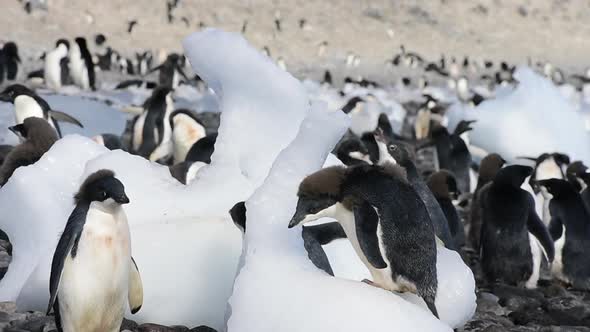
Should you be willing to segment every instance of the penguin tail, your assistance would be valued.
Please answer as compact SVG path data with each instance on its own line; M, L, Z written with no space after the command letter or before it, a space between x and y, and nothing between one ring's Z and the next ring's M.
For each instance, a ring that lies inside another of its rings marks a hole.
M425 302L427 306L434 316L438 319L440 319L435 303L436 292L433 288L428 288L421 291L420 290L418 295L422 297Z

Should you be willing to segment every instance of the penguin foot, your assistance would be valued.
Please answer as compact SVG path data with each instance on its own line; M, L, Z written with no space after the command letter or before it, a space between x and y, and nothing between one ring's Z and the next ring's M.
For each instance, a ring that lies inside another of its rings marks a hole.
M367 284L371 286L380 288L377 284L372 281L367 279L363 279L362 282Z

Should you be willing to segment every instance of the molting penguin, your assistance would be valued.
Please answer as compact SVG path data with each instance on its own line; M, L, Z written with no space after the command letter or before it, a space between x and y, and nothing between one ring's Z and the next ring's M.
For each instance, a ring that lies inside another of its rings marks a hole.
M101 170L92 174L84 181L75 197L76 205L69 218L54 253L51 269L50 284L50 299L47 312L55 311L57 330L66 332L81 331L119 331L128 302L131 312L135 313L141 308L143 300L143 287L138 269L131 255L131 242L126 214L121 205L129 203L129 199L125 193L124 186L110 170Z
M305 178L300 185L298 192L298 201L295 213L289 224L289 228L324 217L333 217L341 224L356 253L369 270L373 278L371 284L390 291L413 292L422 297L433 314L439 317L434 303L438 285L436 267L437 251L433 227L423 202L405 178L405 173L403 169L394 165L382 166L361 165L347 168L335 166L323 169Z
M206 136L206 130L202 123L198 120L193 112L185 109L180 109L171 113L169 119L172 132L173 154L173 159L175 164L184 161L191 147L199 140Z
M534 199L531 194L520 188L525 179L530 176L533 170L530 166L512 165L499 170L493 181L481 189L481 205L483 222L481 236L481 248L480 252L482 268L486 278L491 282L500 281L511 285L515 285L526 282L526 288L535 288L538 277L541 260L536 241L532 237L530 233L542 244L549 262L553 261L554 253L553 241L546 228L535 211Z
M71 45L69 56L69 65L72 78L75 84L81 88L87 90L89 89L96 90L95 81L95 72L94 65L91 54L88 49L85 38L79 37L75 39L75 43Z
M24 120L23 124L18 124L9 128L12 131L24 141L8 153L0 169L0 186L4 186L17 168L33 164L39 160L51 147L58 139L57 132L44 120L36 117L32 117Z
M18 84L13 85L9 86L0 94L0 101L9 102L14 104L15 118L17 124L21 124L27 118L32 117L36 117L44 119L54 128L57 130L59 136L61 137L61 131L56 121L69 122L83 128L83 126L78 120L67 114L59 111L52 110L47 102L33 91L22 85Z
M499 154L493 153L486 156L480 163L478 179L475 191L474 190L471 206L467 230L470 244L472 248L478 250L480 247L480 239L482 223L481 206L481 197L480 192L482 188L493 180L498 172L506 162Z
M4 77L4 72L5 70L7 80L12 81L16 80L18 73L18 65L21 61L18 52L18 48L15 42L7 42L0 51L0 84L3 83Z
M133 132L132 146L134 151L141 156L150 160L155 161L171 157L173 148L172 146L171 129L169 118L174 108L173 101L171 96L172 90L167 87L159 87L153 91L152 95L145 101L143 106L144 112L135 120Z
M346 238L346 234L338 222L331 222L329 223L311 226L304 226L302 232L302 237L304 242L304 246L312 263L318 268L324 271L329 275L334 276L334 274L327 256L321 245L328 244L337 239ZM235 225L245 234L246 230L246 207L244 201L236 203L230 210L229 213Z
M56 48L47 53L44 60L44 76L45 84L48 88L57 89L62 86L70 83L69 76L69 61L68 54L70 47L69 41L61 39L56 42Z
M575 288L589 290L590 286L590 266L587 261L590 254L590 214L585 207L579 194L571 183L558 179L546 179L538 182L539 186L544 186L553 197L550 202L551 218L549 229L555 243L556 254L551 269L552 274L560 280L571 285Z
M457 184L453 175L449 172L442 170L431 175L428 180L427 184L443 211L448 222L450 231L454 241L455 246L458 250L465 245L465 233L463 224L452 201L453 199L457 199L460 193L457 187Z

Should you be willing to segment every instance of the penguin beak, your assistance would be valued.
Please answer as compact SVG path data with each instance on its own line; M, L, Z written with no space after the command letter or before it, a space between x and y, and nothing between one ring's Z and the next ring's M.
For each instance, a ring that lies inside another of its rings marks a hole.
M23 131L23 125L21 124L17 124L19 125L12 126L7 128L12 132L16 135L16 136L20 138L24 138Z
M293 216L288 225L288 227L289 229L294 227L298 225L304 218L305 220L305 214L300 212L301 211L296 211L295 215Z
M130 203L130 201L128 197L127 197L125 193L122 193L122 194L115 198L114 198L117 203L121 204L121 205Z

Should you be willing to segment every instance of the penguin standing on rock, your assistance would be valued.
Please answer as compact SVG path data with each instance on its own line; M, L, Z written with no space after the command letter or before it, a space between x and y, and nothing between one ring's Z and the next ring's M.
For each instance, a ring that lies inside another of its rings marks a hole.
M297 207L294 215L289 224L289 228L325 217L335 218L342 226L356 253L369 270L374 280L366 283L391 291L412 292L423 298L431 312L438 318L435 300L438 285L436 267L437 252L434 231L426 209L421 199L405 178L405 171L400 167L390 164L384 167L379 166L363 165L346 168L337 166L323 169L306 177L299 186Z
M471 205L467 231L470 244L473 249L478 250L480 247L480 239L482 223L481 202L481 194L480 196L481 189L493 180L498 172L506 162L499 154L491 153L482 159L479 169L478 181L473 196Z
M21 61L18 52L18 48L15 42L7 42L0 51L0 84L2 84L5 76L8 81L12 81L16 80L18 73L18 66Z
M132 146L134 151L141 156L150 160L155 161L168 158L172 155L171 127L169 119L174 107L172 97L172 90L167 87L159 87L153 91L152 95L145 101L143 106L144 112L134 120Z
M114 332L119 331L127 305L133 314L140 310L143 300L143 287L138 269L131 255L131 242L126 214L121 206L130 202L125 192L124 185L117 179L112 171L103 169L92 174L84 181L75 197L76 205L67 222L54 254L51 268L50 285L50 300L48 305L47 314L54 310L57 330L66 332L83 331L103 331Z
M531 234L541 243L549 262L553 261L554 255L553 241L548 231L536 212L534 200L531 194L521 188L522 183L530 176L533 170L530 166L512 165L501 169L497 174L492 182L481 189L482 216L483 220L481 235L481 263L486 278L491 282L500 281L507 284L516 285L526 282L527 288L535 288L538 277L541 257L535 257L536 241L532 238Z
M33 117L41 118L48 122L55 129L61 138L61 131L56 121L69 122L83 128L83 126L78 120L67 114L59 111L52 110L47 102L33 91L22 85L18 84L8 86L0 95L0 101L14 103L15 119L17 124L23 123L26 118Z
M91 89L96 91L96 86L95 71L92 56L87 46L86 39L81 37L75 38L75 43L71 45L69 56L69 62L70 72L74 82L77 86L85 90Z
M56 42L56 48L47 53L44 60L44 78L46 86L51 89L58 89L65 85L70 83L69 72L69 62L68 53L70 48L70 44L66 39L61 39Z
M429 187L444 213L449 225L449 228L454 241L455 246L458 250L465 245L465 233L463 224L452 201L458 198L460 192L457 188L457 184L453 175L447 171L443 170L435 173L430 176L427 183Z
M12 131L24 141L8 153L0 169L0 186L4 186L16 169L22 166L27 166L33 164L39 160L51 147L58 139L57 133L45 120L35 117L31 117L24 120L23 124L18 124L9 128Z
M550 202L551 218L549 229L555 243L556 254L551 269L552 275L577 289L590 290L590 266L588 262L590 251L590 213L585 207L580 195L571 183L558 179L546 179L538 182L539 186L544 186L553 197Z

